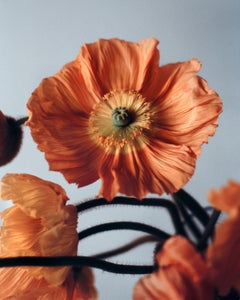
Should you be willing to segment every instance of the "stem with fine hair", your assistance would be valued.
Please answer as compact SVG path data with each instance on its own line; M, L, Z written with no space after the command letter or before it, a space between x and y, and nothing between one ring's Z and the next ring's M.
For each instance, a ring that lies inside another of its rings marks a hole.
M178 200L180 199L176 197L174 197L174 201L175 201L180 212L186 224L192 233L195 237L197 239L199 239L200 238L202 234L200 229L197 223L195 222L194 217L193 215L189 213L189 212L183 204L182 201Z
M209 221L209 216L203 207L188 193L182 189L180 189L180 190L173 194L172 195L173 198L182 202L182 204L186 206L194 215L205 227Z
M81 203L76 206L77 208L78 213L81 213L86 210L101 206L108 205L117 205L115 204L124 205L142 206L155 207L162 207L167 209L169 213L173 223L176 233L181 235L186 236L186 232L181 221L178 211L174 203L171 201L167 199L155 198L145 198L141 200L135 199L137 198L127 197L122 197L118 196L120 197L116 197L110 202L103 198L94 199Z
M93 257L81 256L57 256L53 257L33 256L24 256L20 257L16 257L0 258L0 268L3 267L31 266L55 267L58 266L89 267L96 268L106 271L119 274L147 274L152 273L154 269L153 265L130 265L118 264L98 259Z
M166 239L170 237L171 235L161 230L156 228L149 225L144 224L136 222L133 222L125 221L123 222L113 222L101 224L91 227L82 231L78 233L79 240L98 233L103 232L114 230L135 230L145 232L155 236L159 238L159 240L162 239Z
M207 245L207 241L209 237L213 234L215 226L216 223L221 213L222 212L214 209L209 221L202 235L202 236L197 245L197 247L199 250L203 250Z
M159 238L153 236L147 235L136 239L120 247L113 249L100 253L93 255L92 256L92 257L100 259L104 259L112 257L117 255L122 254L135 248L141 245L152 242L159 242Z

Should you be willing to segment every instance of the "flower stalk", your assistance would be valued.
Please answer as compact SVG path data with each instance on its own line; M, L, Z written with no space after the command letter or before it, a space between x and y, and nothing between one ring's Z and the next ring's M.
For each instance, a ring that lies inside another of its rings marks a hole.
M184 228L183 224L180 218L177 208L174 203L170 200L161 198L145 198L140 201L137 198L119 196L117 197L116 197L110 202L103 198L94 199L86 201L77 205L77 211L78 213L82 213L83 211L91 209L97 207L107 205L130 205L142 207L153 207L164 208L168 211L169 215L170 216L174 226L176 233L181 235L186 236L186 232Z
M113 273L122 274L147 274L152 273L153 269L153 265L130 265L118 264L92 257L84 256L52 256L48 257L38 256L25 256L23 257L16 257L0 258L0 268L11 267L24 266L28 266L35 267L33 266L54 267L64 266L87 267L85 266L99 269Z

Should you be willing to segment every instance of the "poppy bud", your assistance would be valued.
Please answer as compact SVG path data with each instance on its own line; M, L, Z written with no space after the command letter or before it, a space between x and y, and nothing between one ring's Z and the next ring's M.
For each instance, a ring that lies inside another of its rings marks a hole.
M21 126L26 120L26 118L18 120L15 119L11 117L5 116L0 110L0 166L2 166L10 162L17 154L20 148L23 134Z

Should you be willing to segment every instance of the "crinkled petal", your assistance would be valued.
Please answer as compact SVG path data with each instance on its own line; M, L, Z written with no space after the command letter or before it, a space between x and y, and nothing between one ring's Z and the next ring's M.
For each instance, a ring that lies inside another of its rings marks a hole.
M1 256L23 256L40 255L39 243L38 242L40 237L44 230L42 224L41 219L34 219L25 214L18 206L14 206L5 210L1 213L2 225L0 228L0 250Z
M100 177L102 180L102 186L99 194L110 200L118 193L122 193L130 196L134 196L141 200L147 193L157 193L161 194L165 192L170 193L177 191L180 188L187 182L194 172L195 162L196 158L193 152L189 148L182 146L176 146L156 141L152 141L147 147L138 151L133 150L125 154L107 154L103 160L103 164L99 172Z
M155 95L156 102L154 105L156 111L155 116L156 131L161 139L170 143L190 146L195 153L199 155L201 151L201 145L208 142L208 137L214 134L218 123L217 121L222 109L222 103L217 93L210 89L206 81L202 78L196 75L200 68L201 64L196 58L186 62L167 65L159 69L160 82L156 82Z
M32 218L28 216L18 207L14 206L5 210L1 215L3 222L0 233L0 253L2 257L17 256L52 256L77 255L78 241L78 235L76 230L77 218L76 207L68 205L66 209L65 219L60 223L49 228L45 227L41 219ZM34 278L40 278L44 277L48 282L54 285L59 285L63 283L67 276L71 268L69 267L26 267Z
M101 158L102 150L91 140L89 129L89 115L96 100L85 87L81 87L81 82L71 65L68 65L54 77L46 78L35 91L27 104L30 112L29 120L26 124L30 127L32 135L40 150L44 152L51 170L60 171L70 183L74 182L81 186L90 184L98 179L97 168L99 161L96 157Z
M94 286L93 276L91 270L83 268L82 271L78 271L76 274L76 278L74 278L73 274L69 274L68 278L62 285L56 286L50 285L43 279L37 279L31 276L24 268L17 267L15 268L6 268L0 269L0 283L1 287L0 292L0 299L3 300L15 299L20 300L49 300L53 299L70 300L93 300L97 299L97 294L96 290Z
M99 96L85 85L83 76L80 65L76 60L67 64L57 73L53 76L43 79L38 88L36 88L28 102L27 107L31 113L37 111L43 115L50 115L53 121L54 117L61 115L63 117L68 117L68 113L84 116L91 111L93 105L99 100ZM38 121L38 115L32 116L30 113L31 118L30 122ZM80 104L81 109L78 108Z
M35 176L27 174L7 174L2 178L1 183L1 198L4 200L12 200L16 204L29 216L33 218L47 218L47 216L57 212L61 210L68 198L63 188L56 184L48 181L43 180Z
M76 229L77 219L76 208L69 205L65 208L69 210L69 216L67 220L63 223L58 224L46 231L40 238L39 243L41 250L41 255L46 256L65 256L77 255L78 241L78 235ZM63 283L67 276L71 268L72 267L45 267L42 271L44 278L51 284L55 285L59 285Z
M158 41L153 38L149 38L138 43L127 42L119 39L109 39L111 40L100 39L97 43L85 44L77 57L77 61L81 64L82 72L86 82L86 86L95 91L101 91L101 96L113 90L139 90L145 83L146 85L158 67L159 55L157 48Z

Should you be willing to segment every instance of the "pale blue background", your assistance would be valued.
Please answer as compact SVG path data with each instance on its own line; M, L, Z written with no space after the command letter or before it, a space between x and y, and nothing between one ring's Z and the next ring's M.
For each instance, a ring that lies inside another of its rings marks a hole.
M55 73L67 62L74 59L83 43L93 42L100 38L116 37L128 40L135 41L152 36L160 40L161 64L186 60L196 57L204 63L200 74L208 80L210 86L218 92L223 99L224 111L220 119L220 125L215 136L209 140L209 144L203 147L203 152L198 162L196 171L191 181L187 184L186 189L205 204L207 191L213 187L219 187L230 178L240 181L240 162L239 155L240 139L239 135L240 121L239 115L240 109L239 95L240 75L240 45L239 41L240 31L240 0L234 0L134 0L91 0L86 1L78 0L0 0L0 109L6 114L17 117L26 115L25 105L32 92L42 79ZM77 202L90 197L94 197L98 190L99 183L77 190L74 185L69 186L60 174L48 171L48 166L44 159L43 154L38 151L29 134L28 128L26 128L23 146L19 155L12 163L0 169L1 178L5 173L30 173L63 185L72 201ZM149 208L146 212L139 208L125 210L113 208L100 209L80 217L79 224L81 228L106 221L141 220L160 227L171 228L168 219L164 213ZM101 300L131 300L132 288L138 277L123 275L114 275L106 272L96 271L96 283ZM107 247L113 247L122 243L135 235L131 232L124 233L119 232L114 234L107 233L84 240L79 247L81 254L91 254ZM152 246L140 248L135 252L116 259L118 263L151 263Z

